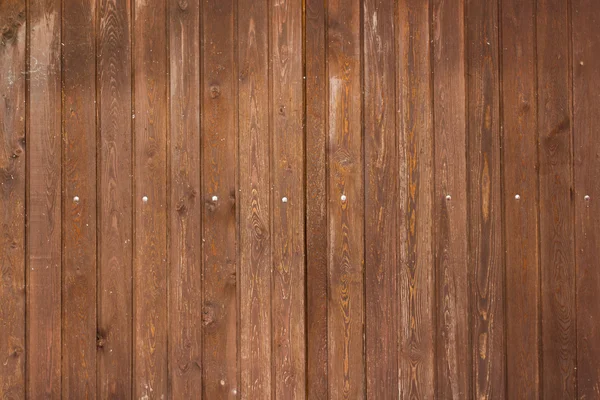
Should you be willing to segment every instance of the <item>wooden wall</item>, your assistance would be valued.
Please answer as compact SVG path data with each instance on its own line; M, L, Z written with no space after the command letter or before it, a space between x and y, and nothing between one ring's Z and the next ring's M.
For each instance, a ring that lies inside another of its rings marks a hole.
M600 1L591 0L0 0L0 398L5 399L276 399L575 399L600 399L600 40Z

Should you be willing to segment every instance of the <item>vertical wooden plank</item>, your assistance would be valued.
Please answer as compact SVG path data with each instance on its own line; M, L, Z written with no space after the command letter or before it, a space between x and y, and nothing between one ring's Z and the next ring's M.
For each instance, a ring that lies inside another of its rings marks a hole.
M600 289L600 253L598 247L600 239L600 214L598 206L600 197L600 161L598 157L600 146L598 139L597 122L600 109L598 98L600 91L600 79L597 74L600 67L600 36L597 31L600 20L600 3L593 0L572 0L571 7L572 24L573 74L573 110L575 209L577 284L577 394L579 399L597 398L600 384L600 304L597 297Z
M144 398L167 398L167 366L167 265L166 261L167 239L166 153L167 133L167 23L165 2L161 0L135 0L133 33L134 99L134 199L134 268L133 277L134 299L134 382L133 397L137 399Z
M328 315L329 339L329 397L333 399L344 398L365 398L365 370L363 329L364 315L363 267L364 261L364 216L362 118L361 51L361 13L359 1L347 2L336 0L328 3L327 33L328 71L328 141L327 148L329 152L328 190L329 224L329 311Z
M400 296L399 349L399 388L401 398L433 398L435 393L435 344L433 238L433 147L430 45L430 5L428 1L410 0L398 4L398 73L399 79L397 93L400 105L400 113L399 160L404 160L399 167L399 239L400 259L399 292Z
M365 240L366 352L367 398L398 399L398 353L390 350L398 349L397 307L398 303L397 286L398 259L397 254L397 173L396 100L395 27L394 23L395 9L394 2L379 0L364 0L364 89L365 191Z
M466 153L466 114L464 26L464 0L453 1L433 0L432 6L433 58L434 137L435 147L434 151L435 185L434 209L436 277L436 331L437 397L457 399L470 398L471 368L469 322L469 280L467 240Z
M272 206L273 213L272 218L273 229L272 244L273 291L272 295L273 375L275 398L306 399L305 319L304 210L304 162L303 107L302 0L274 0L270 14L271 47L270 51L272 95L270 103L272 119L272 152L271 169L273 193Z
M306 303L307 311L306 315L307 333L306 343L307 349L307 396L310 400L327 398L328 382L327 306L328 292L327 286L328 278L327 250L328 246L327 234L326 143L326 101L325 16L325 2L318 0L305 0L305 52L304 56L305 72L305 126L306 204L306 287L307 296Z
M239 95L239 119L240 261L240 342L241 398L246 399L270 399L272 394L271 363L271 271L270 168L270 153L269 109L264 105L269 104L268 0L240 0L238 5Z
M62 397L77 399L96 397L96 289L97 285L96 254L96 105L95 1L64 0L62 24L63 106L62 110L63 126L63 190L62 194L63 214L63 235L62 320L63 324L62 359Z
M132 186L131 73L131 6L129 1L100 0L98 14L97 51L98 130L99 134L98 165L98 245L98 354L97 389L99 398L131 399L132 391L132 204Z
M169 364L170 398L201 398L202 388L202 321L201 218L202 214L200 170L200 0L179 0L169 2L170 98L170 197L168 215L170 229L169 238L169 326L168 330L169 346Z
M469 261L471 272L471 346L473 369L473 398L480 399L505 398L506 378L505 360L506 346L504 339L504 265L503 261L500 138L500 115L498 2L484 2L477 0L467 0L466 8L468 66L467 71L467 105L469 186L468 190L469 246Z
M540 249L542 297L542 361L543 377L541 397L546 398L574 398L576 394L575 386L576 338L574 239L572 189L572 155L570 54L569 8L567 0L537 0L537 30L538 118L540 170Z
M205 0L203 11L203 41L204 45L202 99L203 103L202 138L202 177L204 209L203 216L204 268L204 344L203 357L204 363L203 382L205 398L235 397L237 391L237 308L236 250L237 244L236 213L236 162L236 72L234 47L235 41L235 1Z
M57 0L45 0L28 2L28 36L29 50L27 75L29 82L28 92L27 139L27 177L28 181L27 210L27 276L26 345L27 395L31 398L48 398L57 399L61 397L61 236L61 144L61 2Z
M26 28L26 4L24 0L13 0L0 3L0 90L2 94L2 101L0 105L0 211L0 285L0 319L2 326L2 333L0 339L0 398L25 398L25 225L25 112Z
M540 342L539 283L538 181L536 77L536 57L535 1L531 0L503 0L501 8L503 103L503 171L505 220L507 350L508 398L539 398L540 373L539 358Z

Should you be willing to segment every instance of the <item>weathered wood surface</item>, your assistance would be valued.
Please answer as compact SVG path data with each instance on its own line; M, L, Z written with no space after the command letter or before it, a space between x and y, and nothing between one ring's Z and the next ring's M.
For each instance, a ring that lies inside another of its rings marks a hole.
M86 0L4 0L0 8L0 398L230 399L408 399L597 398L600 384L600 258L598 254L599 138L600 3L590 0L403 0L176 0Z

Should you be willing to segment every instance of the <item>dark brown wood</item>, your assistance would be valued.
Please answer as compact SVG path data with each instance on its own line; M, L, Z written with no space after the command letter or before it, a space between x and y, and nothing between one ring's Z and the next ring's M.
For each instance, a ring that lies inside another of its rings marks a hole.
M268 2L264 0L244 0L238 2L238 44L239 76L239 177L240 271L240 346L241 398L246 399L270 399L272 394L271 309L271 220L270 203L271 199L270 166L271 146L269 124L269 57Z
M98 203L98 278L97 309L98 316L97 339L97 396L102 399L109 398L127 399L132 397L132 306L132 270L133 266L132 217L132 149L131 40L131 3L112 0L101 0L98 4L97 61L98 147L97 151L98 163L97 172L99 176L97 185Z
M236 185L237 156L236 79L235 33L236 21L235 4L233 0L205 0L202 15L203 19L202 90L202 159L203 245L203 274L204 280L203 323L204 327L203 342L203 393L207 399L218 398L235 398L238 389L237 358L237 244L236 211L238 195Z
M26 242L27 264L26 356L27 394L29 398L46 398L59 399L62 393L61 384L61 308L61 265L61 234L62 230L61 181L62 152L61 119L61 3L57 0L28 2L28 53L27 68L24 72L28 80L27 131L27 170L28 188L26 208L27 218Z
M25 398L25 216L26 161L25 144L26 78L26 39L27 35L26 12L26 4L24 0L11 0L0 3L0 85L2 96L0 107L0 305L0 324L2 332L0 336L0 398Z
M278 0L271 9L270 20L271 100L270 104L272 148L271 152L272 212L272 313L273 357L272 362L274 389L274 399L305 399L306 378L305 313L304 200L303 70L302 0Z
M63 206L62 225L62 333L62 398L69 399L96 398L96 291L97 285L96 250L96 104L95 1L64 0L63 5L61 46L62 50L62 145L62 202Z
M398 83L397 93L400 113L399 122L399 182L398 199L399 213L398 240L400 263L398 280L399 292L399 388L400 398L433 398L435 394L435 317L433 239L433 139L431 63L430 42L430 6L428 1L410 0L399 3L397 36L398 50Z
M328 327L327 323L328 275L327 205L326 168L326 91L327 86L325 48L326 31L325 20L326 3L319 0L306 0L304 21L305 51L304 57L305 67L305 120L306 226L306 297L307 352L306 356L307 366L307 397L312 400L327 398L328 388Z
M328 116L327 148L329 152L328 168L329 262L328 336L329 368L329 398L365 398L365 368L363 323L364 319L364 293L363 289L364 263L364 201L363 180L364 174L361 118L362 114L361 49L361 5L359 1L344 2L337 0L328 3L327 22Z
M470 284L471 288L470 306L473 398L480 399L505 398L506 380L505 356L504 281L501 182L499 57L498 3L468 0L466 4L467 84L468 164L468 196Z
M536 85L535 0L503 0L501 6L502 89L503 127L502 139L503 159L503 188L506 265L506 332L507 350L507 397L512 398L532 399L540 396L540 310L539 247L538 151Z
M432 0L433 59L434 137L434 162L435 176L434 203L436 294L436 333L437 397L448 399L462 399L471 397L471 369L469 321L469 277L467 243L466 118L464 15L465 0L452 1Z
M133 16L133 94L134 98L133 121L134 144L133 149L134 172L133 194L134 217L133 324L134 330L133 399L157 399L166 398L168 394L167 315L167 114L168 105L167 100L167 28L166 3L161 0L137 0L134 5Z
M169 177L170 185L168 217L169 223L169 291L168 332L170 397L181 399L193 398L200 399L202 394L202 263L201 227L202 209L200 170L200 13L201 4L200 0L169 2L169 28L170 94L169 101L170 143L169 147L170 167Z
M598 336L600 329L600 304L598 300L598 291L600 287L600 254L598 244L600 240L600 214L598 206L600 198L600 172L598 154L600 147L597 131L597 123L600 107L598 96L600 89L600 79L597 74L600 67L600 36L598 32L598 21L600 21L600 3L592 0L571 0L572 33L573 125L575 228L576 270L577 350L577 398L582 399L597 398L600 385L600 343Z
M398 160L397 144L396 111L395 7L393 2L382 0L365 0L364 5L364 87L365 193L365 232L366 372L367 398L398 399L398 352L393 350L398 348L398 312L397 276L398 270L397 241L397 183L396 175Z
M576 337L574 220L572 192L572 159L571 98L569 8L567 0L539 0L536 7L537 19L537 86L539 147L540 179L540 235L542 346L542 379L541 398L576 398Z

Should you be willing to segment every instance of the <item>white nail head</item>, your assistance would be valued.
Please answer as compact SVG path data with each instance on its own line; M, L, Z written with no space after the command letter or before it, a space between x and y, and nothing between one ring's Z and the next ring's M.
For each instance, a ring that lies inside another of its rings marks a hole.
M233 395L237 395L237 390L236 389L232 389L232 393Z
M445 197L447 201L450 201L451 199L451 195L447 194L449 195L445 195L447 196Z
M218 201L218 197L215 195L212 196L212 201L214 202Z
M220 380L221 387L222 386L226 385L225 384L225 381L224 380Z
M345 202L347 200L347 196L343 194L342 196L341 194L341 201Z
M589 201L590 200L590 196L589 195L585 195L584 198L585 201Z
M283 203L287 203L288 202L288 198L287 197L283 197L282 200Z
M146 203L148 202L148 198L147 196L143 196L142 199L143 202Z
M520 200L520 198L521 198L519 194L516 194L515 197L516 200Z
M78 201L79 203L79 199L80 200L78 196L74 196L73 201L77 203Z

